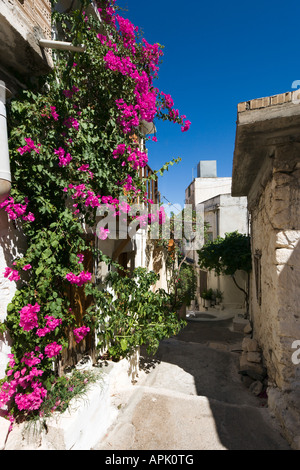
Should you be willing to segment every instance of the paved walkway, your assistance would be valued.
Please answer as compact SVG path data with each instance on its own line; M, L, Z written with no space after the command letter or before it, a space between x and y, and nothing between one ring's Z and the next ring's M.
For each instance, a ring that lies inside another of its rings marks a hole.
M156 355L152 358L142 353L141 368L137 382L130 387L124 387L116 391L112 399L119 412L117 420L94 450L256 450L288 450L289 446L280 434L280 430L266 406L266 399L254 397L241 381L238 371L239 352L243 336L239 333L232 331L232 320L224 320L216 322L202 321L189 321L187 326L178 336L162 341Z

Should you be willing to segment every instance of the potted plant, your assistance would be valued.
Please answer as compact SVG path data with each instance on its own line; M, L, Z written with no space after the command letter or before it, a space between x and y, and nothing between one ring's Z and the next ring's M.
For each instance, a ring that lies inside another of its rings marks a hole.
M202 292L201 296L204 300L204 307L207 308L211 306L211 302L213 297L213 293L212 289L209 289Z
M180 275L178 272L175 281L175 293L176 291L175 299L180 308L179 314L181 318L185 316L186 309L191 303L195 299L196 285L196 278L195 273L193 267L183 262L180 269Z
M223 297L223 293L219 290L217 289L215 292L215 299L216 305L219 305L222 301Z

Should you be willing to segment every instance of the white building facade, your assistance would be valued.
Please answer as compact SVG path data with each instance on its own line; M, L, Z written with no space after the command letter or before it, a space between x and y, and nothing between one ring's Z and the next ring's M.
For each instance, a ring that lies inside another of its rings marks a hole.
M206 233L207 239L211 241L215 240L218 236L224 237L226 233L237 231L243 234L248 234L248 222L247 197L231 197L231 177L217 177L216 161L202 161L198 163L197 176L186 190L185 204L190 204L197 212L201 204L204 215L204 222L207 226ZM244 294L235 285L229 276L218 276L213 272L208 272L201 270L198 266L198 255L196 250L188 256L193 258L198 280L197 297L196 301L200 307L202 303L201 295L204 291L211 289L220 291L223 296L222 302L225 307L235 309L244 309ZM247 288L248 279L246 273L238 272L236 278L238 283L243 289Z

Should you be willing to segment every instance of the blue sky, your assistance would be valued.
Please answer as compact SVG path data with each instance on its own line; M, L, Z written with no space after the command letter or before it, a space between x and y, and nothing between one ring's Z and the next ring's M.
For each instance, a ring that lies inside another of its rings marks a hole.
M153 0L146 2L139 0L116 0L119 6L128 10L122 14L143 30L145 39L150 43L161 43L164 47L164 56L155 85L162 91L171 94L180 114L185 114L192 123L189 132L181 133L180 126L165 122L156 122L158 142L148 142L150 165L153 169L158 169L166 162L178 157L183 158L180 163L171 167L159 181L161 195L174 204L184 205L185 190L196 174L194 169L200 160L217 160L217 176L231 176L236 127L237 107L238 102L291 91L293 80L300 80L299 51L299 29L300 5L298 1L275 1L253 0L251 2L233 1L226 2L218 0L212 1L191 0L187 2L176 0Z

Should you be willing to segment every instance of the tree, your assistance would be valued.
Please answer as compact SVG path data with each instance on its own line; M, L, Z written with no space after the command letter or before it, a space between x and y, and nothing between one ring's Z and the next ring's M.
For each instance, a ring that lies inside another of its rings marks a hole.
M243 292L245 296L246 310L246 316L248 316L249 308L249 296L248 291L239 286L235 276L237 271L241 270L249 274L252 268L250 242L250 237L235 231L236 232L226 233L224 238L218 237L213 241L206 243L198 252L198 262L201 268L211 271L214 270L217 275L230 275L237 288Z

